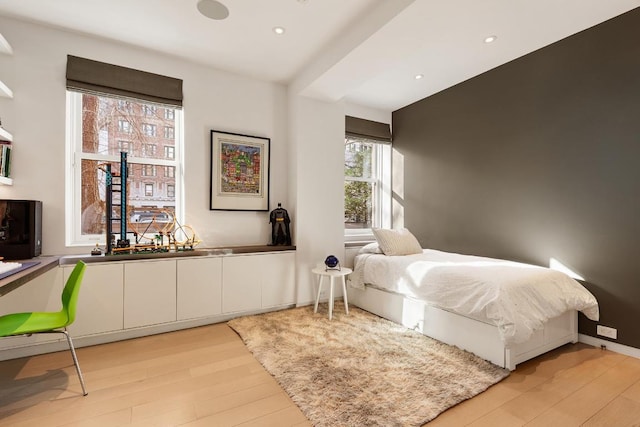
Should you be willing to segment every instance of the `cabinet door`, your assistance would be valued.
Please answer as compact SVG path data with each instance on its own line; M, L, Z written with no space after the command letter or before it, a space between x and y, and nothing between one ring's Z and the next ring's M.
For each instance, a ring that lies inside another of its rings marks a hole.
M176 321L176 260L162 260L160 261L142 261L124 264L124 329Z
M266 254L260 256L261 261L262 279L261 283L262 287L262 308L267 308L291 304L295 302L295 252L283 252L281 253Z
M62 274L61 270L55 267L18 288L1 297L0 298L0 315L23 312L46 311L60 311L62 308L61 296L63 287ZM30 337L23 336L13 337L8 337L0 339L0 349L18 347L42 342L55 341L65 338L60 334L37 334Z
M221 313L222 307L222 258L206 258L177 259L177 319L181 320L216 315Z
M80 290L77 306L76 319L69 329L70 333L74 337L119 330L123 330L123 302L124 296L123 273L123 263L110 263L108 264L87 264ZM73 269L73 265L62 268L65 283Z
M248 255L246 256L231 256L223 258L223 288L222 309L224 313L231 313L235 312L257 310L261 308L261 278L263 274L260 265L260 255Z

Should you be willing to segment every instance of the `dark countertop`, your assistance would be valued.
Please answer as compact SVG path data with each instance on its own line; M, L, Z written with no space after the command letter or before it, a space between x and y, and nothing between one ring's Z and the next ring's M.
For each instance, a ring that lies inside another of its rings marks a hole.
M209 256L221 256L235 254L258 253L265 252L284 251L295 250L296 246L284 246L254 245L252 246L218 247L214 248L197 248L193 250L162 252L155 252L128 254L106 255L97 255L93 256L89 254L64 256L60 258L60 265L64 265L75 264L79 259L87 263L136 260L149 259L162 259L180 257Z
M0 297L14 290L44 273L58 266L60 258L59 256L42 256L26 260L10 260L10 262L16 262L23 263L36 261L38 264L10 275L0 280Z

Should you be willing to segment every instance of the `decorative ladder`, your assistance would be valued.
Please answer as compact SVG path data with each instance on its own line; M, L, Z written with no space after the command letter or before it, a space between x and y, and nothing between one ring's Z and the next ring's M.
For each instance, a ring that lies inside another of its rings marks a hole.
M129 247L129 242L126 237L127 231L127 225L126 221L127 215L127 170L127 152L120 152L120 174L115 174L111 172L111 164L106 164L106 228L107 254L112 254L114 247ZM116 243L113 229L114 222L119 225L120 238ZM120 214L117 218L113 216L113 210L114 204L120 206Z

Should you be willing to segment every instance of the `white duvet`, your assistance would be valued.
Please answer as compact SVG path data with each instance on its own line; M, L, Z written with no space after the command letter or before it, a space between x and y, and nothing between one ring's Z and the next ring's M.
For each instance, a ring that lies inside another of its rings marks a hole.
M365 283L383 289L426 301L434 306L496 325L505 344L518 343L528 340L534 331L542 328L544 322L571 309L582 311L589 319L596 321L600 318L596 298L579 283L562 272L536 266L508 261L425 249L422 254L399 256L387 256L380 254L359 254L355 260L355 266L350 283L352 287L363 288Z

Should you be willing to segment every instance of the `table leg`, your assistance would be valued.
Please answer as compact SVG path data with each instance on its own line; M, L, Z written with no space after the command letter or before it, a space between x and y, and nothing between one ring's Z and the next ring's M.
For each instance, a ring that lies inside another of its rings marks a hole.
M318 305L321 291L322 285L322 275L318 275L317 278L317 286L318 284L317 294L316 301L315 299L314 313L317 313Z
M331 276L330 281L330 288L329 307L329 320L332 320L332 316L334 301L333 286L334 288L334 278L335 277Z
M342 281L343 299L345 308L345 312L348 316L349 312L346 286L345 275L341 276Z

